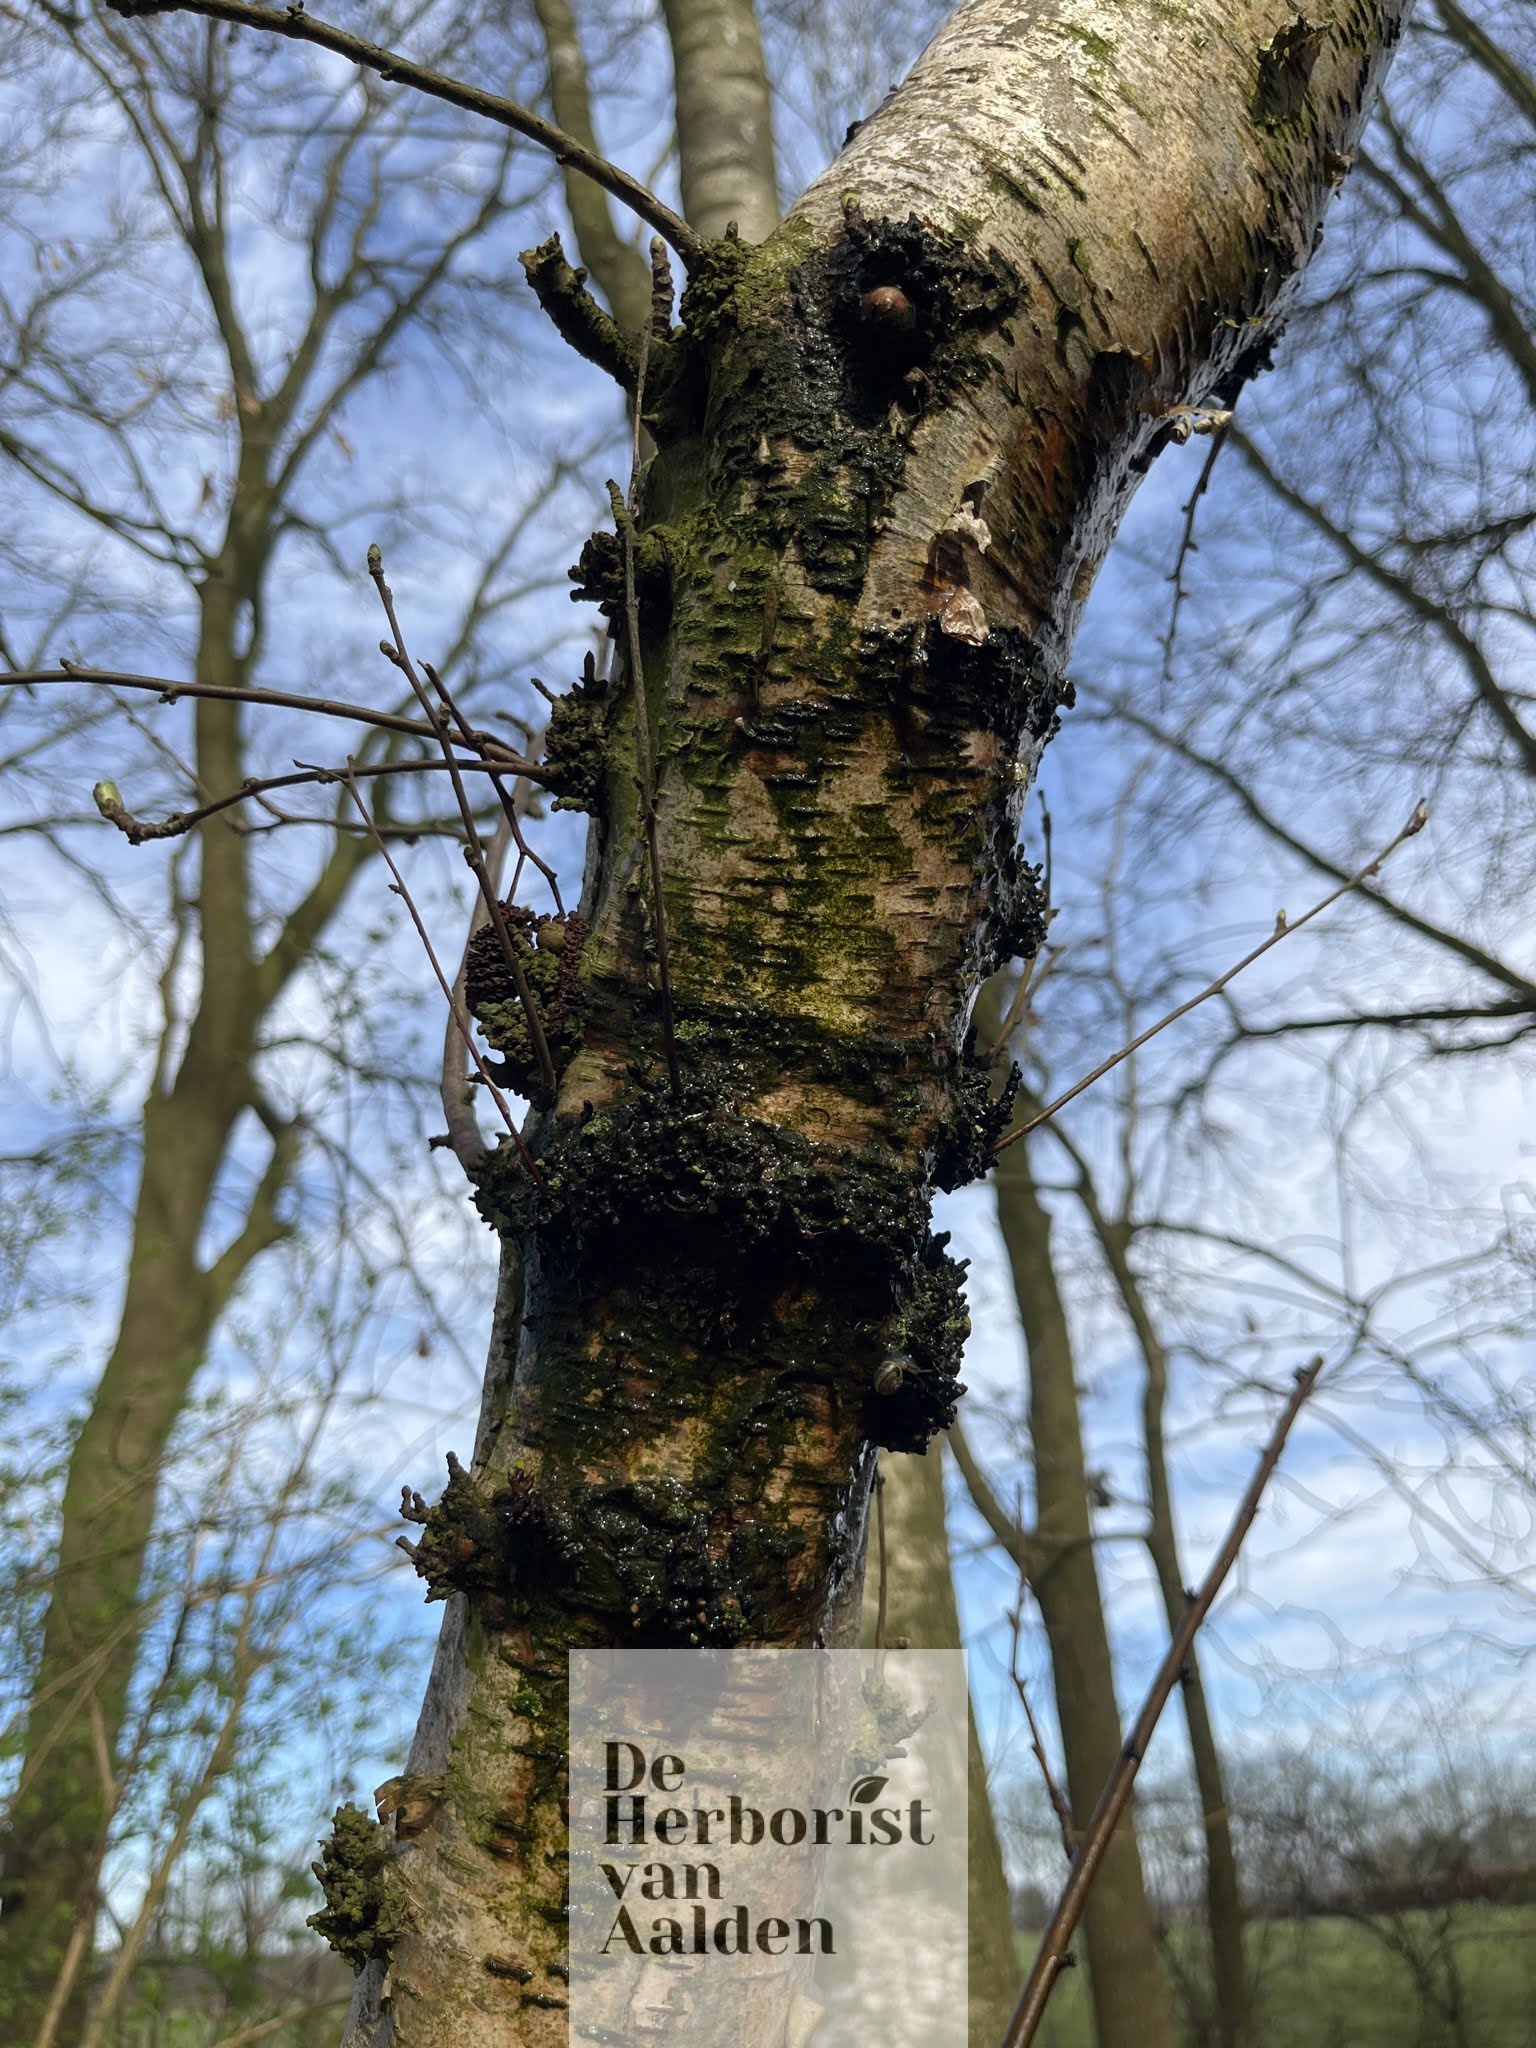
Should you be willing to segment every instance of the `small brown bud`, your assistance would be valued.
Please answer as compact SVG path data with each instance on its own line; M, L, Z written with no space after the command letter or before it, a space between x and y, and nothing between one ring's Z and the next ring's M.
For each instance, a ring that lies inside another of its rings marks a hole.
M893 285L881 285L865 294L861 302L861 317L869 324L891 333L909 332L915 326L916 314L911 302L903 291Z

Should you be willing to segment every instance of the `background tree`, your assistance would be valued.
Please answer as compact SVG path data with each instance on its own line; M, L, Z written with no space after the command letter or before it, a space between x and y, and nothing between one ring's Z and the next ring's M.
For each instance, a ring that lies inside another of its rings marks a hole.
M254 731L237 697L308 641L318 652L348 518L358 517L356 452L386 384L416 375L431 334L451 332L479 358L464 395L494 379L508 283L500 231L530 189L505 144L403 117L358 80L295 75L277 102L266 51L238 46L212 25L180 24L148 44L103 10L78 19L51 14L8 35L32 109L12 187L0 452L8 467L12 565L25 575L4 627L12 660L36 637L185 672L210 692L173 723L117 725L108 757L135 800L185 802L240 782L285 747L277 729ZM195 1377L246 1275L286 1234L336 1120L309 1115L319 1076L292 1060L294 1009L328 996L312 965L373 845L340 808L297 858L265 859L261 823L218 816L175 853L163 907L113 863L88 862L118 930L147 948L137 978L158 983L159 1023L130 1064L145 1090L131 1147L138 1173L124 1290L105 1369L74 1440L31 1678L19 1782L6 1819L0 1998L16 2039L78 2034L100 1868L113 1818L112 1780L153 1610L143 1585L162 1474ZM17 805L11 821L78 872L80 748L100 749L103 701L84 690L8 700ZM513 490L459 570L444 667L472 692L503 681L485 633L529 586L528 524L562 480L558 466ZM395 483L378 471L371 517L442 523L444 543L459 546L473 513L437 476ZM344 1070L350 1012L306 1043ZM59 156L89 122L110 165L75 151L61 190ZM431 223L414 229L401 210L410 193ZM56 1111L47 1145L71 1141Z

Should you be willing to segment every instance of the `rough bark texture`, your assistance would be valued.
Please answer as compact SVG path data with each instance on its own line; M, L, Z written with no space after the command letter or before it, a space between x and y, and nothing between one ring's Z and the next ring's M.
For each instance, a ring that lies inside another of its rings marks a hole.
M938 1649L963 1647L949 1551L942 1463L937 1443L922 1457L890 1454L881 1460L886 1548L886 1642ZM1009 1888L993 1814L985 1759L972 1710L967 1729L969 2040L972 2048L995 2048L1011 2015L1022 1976L1013 1932ZM878 1546L872 1538L868 1547L862 1640L872 1645L879 1602Z
M995 1177L998 1212L1029 1355L1029 1421L1035 1488L1035 1547L1042 1560L1030 1578L1046 1631L1073 1823L1082 1831L1119 1759L1124 1737L1092 1538L1089 1495L1071 1336L1051 1257L1051 1219L1034 1186L1026 1140L1002 1154ZM1168 1989L1164 1981L1132 1814L1127 1813L1108 1846L1084 1914L1091 1994L1099 2048L1167 2048L1174 2038Z
M516 1356L502 1338L477 1461L426 1515L419 1563L434 1593L456 1596L431 1686L419 1795L398 1806L373 1898L372 1935L350 2039L426 2048L564 2042L561 1760L566 1649L600 1643L809 1643L826 1634L856 1572L874 1445L916 1450L951 1416L966 1321L958 1271L927 1227L929 1192L982 1170L997 1111L964 1037L977 981L1039 938L1038 902L1015 852L1018 802L1062 700L1070 634L1119 511L1167 429L1166 408L1229 394L1261 359L1363 113L1396 10L1351 0L1311 39L1281 5L970 2L930 47L911 78L760 249L722 241L694 271L676 333L656 353L644 417L656 441L634 561L681 1075L668 1086L637 802L634 678L577 693L553 716L549 750L596 818L581 920L561 934L559 1099L531 1127L542 1184L504 1146L484 1172L479 1201L527 1271ZM578 584L615 617L623 611L623 547L601 534L583 551ZM471 993L518 1079L525 1035L491 962ZM749 2012L742 2040L781 2040L784 2014Z

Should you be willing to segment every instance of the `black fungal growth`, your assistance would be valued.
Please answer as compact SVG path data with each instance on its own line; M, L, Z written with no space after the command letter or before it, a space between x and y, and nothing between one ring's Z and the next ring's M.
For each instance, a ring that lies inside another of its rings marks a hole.
M871 221L850 204L843 234L832 247L810 253L795 267L774 313L774 345L763 350L734 335L734 294L741 275L740 257L728 256L691 284L682 305L693 348L712 358L706 426L719 487L739 478L750 494L754 539L778 555L794 548L814 589L851 599L862 587L872 534L901 483L911 427L918 417L985 373L982 343L1020 299L1019 279L999 257L977 258L961 241L918 219ZM812 460L764 468L761 451L785 440Z
M960 1266L928 1227L929 1186L883 1146L851 1154L820 1152L795 1132L735 1112L726 1078L706 1059L676 1092L643 1076L623 1102L562 1133L539 1157L546 1185L538 1187L504 1149L484 1166L477 1200L488 1222L518 1237L539 1269L563 1268L578 1284L561 1295L599 1288L617 1265L644 1276L634 1327L654 1312L667 1335L729 1364L736 1357L765 1379L810 1387L831 1383L839 1401L867 1404L866 1433L891 1449L919 1450L953 1419L967 1319ZM832 1292L863 1336L858 1355L839 1360L829 1353L822 1300ZM894 1351L912 1361L899 1389L885 1397L872 1393L875 1364Z
M1266 44L1260 54L1258 87L1254 105L1255 118L1263 125L1274 127L1294 119L1302 110L1314 68L1329 27L1310 23L1300 16Z
M405 1906L393 1870L393 1852L388 1831L363 1810L348 1802L336 1808L331 1834L322 1845L321 1857L312 1866L327 1903L306 1922L358 1973L371 1960L386 1958L406 1925Z
M523 906L502 904L503 919L539 1017L557 1074L581 1044L580 959L589 927L581 916L539 915ZM498 932L486 924L472 938L465 959L465 997L468 1008L502 1061L491 1069L496 1079L528 1096L538 1086L538 1068L523 1006L516 991Z
M594 659L588 654L581 679L552 705L544 736L545 765L556 791L553 808L597 813L600 809L607 762L607 683L597 676Z
M825 259L833 322L870 405L882 408L894 401L915 413L981 376L975 343L979 333L995 329L1019 302L1019 282L1011 267L995 254L981 260L957 238L942 234L912 213L903 221L866 218L855 201L845 206L845 235Z
M930 1174L932 1184L946 1193L980 1178L990 1169L997 1141L1008 1127L1022 1078L1017 1064L1012 1062L1003 1088L994 1090L991 1062L977 1055L975 1030L968 1033L965 1044L955 1063L958 1070L952 1086L949 1111L937 1134Z

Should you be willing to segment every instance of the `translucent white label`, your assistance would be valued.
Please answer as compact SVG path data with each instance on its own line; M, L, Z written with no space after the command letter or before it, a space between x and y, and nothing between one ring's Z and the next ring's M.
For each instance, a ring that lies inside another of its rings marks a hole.
M966 2048L967 1700L963 1652L910 1650L667 1650L580 1651L570 1655L570 2039L620 2048L849 2048Z

